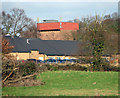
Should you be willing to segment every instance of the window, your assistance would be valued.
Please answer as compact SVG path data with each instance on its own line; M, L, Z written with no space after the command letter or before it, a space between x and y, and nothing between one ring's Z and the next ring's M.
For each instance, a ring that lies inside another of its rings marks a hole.
M69 59L69 57L65 57L65 59Z
M55 59L55 57L47 57L50 59Z
M43 60L43 57L39 57L39 60Z
M63 59L63 57L57 57L57 59Z

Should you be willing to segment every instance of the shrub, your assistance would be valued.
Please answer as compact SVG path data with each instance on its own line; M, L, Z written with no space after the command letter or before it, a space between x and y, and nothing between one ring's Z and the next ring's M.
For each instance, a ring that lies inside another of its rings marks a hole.
M9 85L16 83L14 84L19 83L16 85L20 84L24 86L24 85L27 84L22 81L27 81L25 82L29 81L36 80L37 75L40 71L41 73L40 67L39 65L33 62L23 62L25 63L14 61L7 59L8 60L3 60L2 74L3 86L11 86ZM24 83L21 83L19 82L23 82Z
M120 71L120 67L118 66L119 67L115 66L103 65L102 66L103 71L114 71L119 72Z
M92 71L92 67L90 66L83 66L79 64L69 64L65 65L55 64L49 65L51 64L44 64L41 66L45 66L46 70L54 71L61 70L71 70L84 71ZM115 66L104 65L100 66L100 67L98 71L118 71L116 72L120 71L120 67Z
M37 72L35 73L39 72L39 68L40 69L38 65L36 63L32 62L28 62L30 61L23 63L22 62L19 66L18 64L19 68L19 72L23 74L23 76L29 75L34 73Z

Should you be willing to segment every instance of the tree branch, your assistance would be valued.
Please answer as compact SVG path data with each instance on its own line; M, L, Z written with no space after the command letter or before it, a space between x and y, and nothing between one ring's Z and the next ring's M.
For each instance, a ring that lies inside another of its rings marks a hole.
M25 76L18 79L17 80L9 81L9 83L12 82L10 83L15 82L22 80L23 79L24 79L37 75L37 73L33 73L35 74Z

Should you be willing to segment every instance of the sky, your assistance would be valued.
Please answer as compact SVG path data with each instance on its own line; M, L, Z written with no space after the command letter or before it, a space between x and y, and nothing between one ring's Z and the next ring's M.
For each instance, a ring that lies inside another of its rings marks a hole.
M23 0L20 0L18 1L20 2L15 2L15 0L2 0L2 10L8 12L13 8L19 8L24 9L27 16L31 18L36 22L37 22L37 17L39 17L39 21L42 22L42 20L46 19L48 20L50 19L55 20L59 20L59 17L62 17L62 21L66 21L75 19L76 18L80 19L80 20L84 17L90 16L94 16L96 14L102 15L111 14L114 12L118 12L118 0L112 1L114 0L106 0L106 2L103 2L103 0L100 1L102 2L96 2L93 0L90 2L87 1L89 0L82 0L82 2L78 2L78 0L71 0L71 2L68 2L68 0L56 0L58 1L52 0L44 0L44 2L41 0L37 1L39 0L29 0L29 3L28 0L24 0L27 2L23 2Z

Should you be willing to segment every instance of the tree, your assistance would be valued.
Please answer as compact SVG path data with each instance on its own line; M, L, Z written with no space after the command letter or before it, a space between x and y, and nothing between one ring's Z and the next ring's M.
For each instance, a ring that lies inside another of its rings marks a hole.
M113 14L111 15L113 19L117 19L118 17L118 16L117 12L113 12L115 13L111 13Z
M75 23L79 23L81 21L77 18L73 20Z
M107 15L106 16L105 14L104 19L111 19L111 15L109 14Z
M116 19L110 18L112 19L107 19L103 21L104 27L106 31L105 37L106 35L105 44L106 45L105 49L108 54L114 54L118 53L118 35L119 33L118 28L119 30L118 25L118 19Z
M26 28L27 27L31 26L31 22L33 22L32 19L28 18L26 15L24 10L22 9L17 8L13 8L9 13L6 13L4 10L2 13L2 31L4 32L2 32L4 35L9 34L12 36L12 35L17 36L17 35L21 35L21 34Z
M101 17L97 15L95 17L91 17L83 18L84 19L80 22L81 26L80 24L80 30L77 31L76 41L77 40L78 40L86 44L81 47L84 47L84 49L88 49L89 50L87 55L92 56L91 67L93 71L95 70L99 71L100 69L101 64L102 66L102 55L112 54L116 54L118 51L118 31L117 20L110 18L104 19Z
M116 19L114 18L118 15L115 13L111 14L110 16L110 14L103 16L103 18L101 18L101 17L97 15L97 19L100 23L101 19L102 19L102 25L104 26L104 30L107 32L104 34L105 40L105 50L107 54L117 53L118 49L118 40L119 26L118 28L119 23L118 25L119 20L117 17ZM95 19L96 18L92 16L92 17L83 18L80 22L79 25L80 25L80 29L72 34L73 35L72 38L76 40L83 41L89 40L88 39L89 37L86 32L88 24L91 25L92 25L92 23ZM112 17L113 16L115 17Z
M10 45L9 40L4 38L2 40L2 54L7 54L11 52L14 47L15 46Z
M37 27L35 23L32 23L31 26L28 26L25 31L22 32L21 37L30 38L39 38L40 34L40 33L37 32Z
M2 15L2 33L3 35L8 34L8 31L9 33L11 26L12 28L12 23L11 19L12 21L10 14L6 14L3 10Z
M88 47L90 48L92 53L91 52L93 60L92 61L92 66L91 66L93 71L99 71L100 70L101 62L101 56L103 55L104 49L104 38L105 40L104 36L104 32L105 32L102 22L102 20L100 21L98 20L98 16L96 14L96 18L95 16L94 20L91 21L91 19L88 19L87 22L88 22L86 28L86 32L88 36L87 35L87 40L88 38L89 43Z

